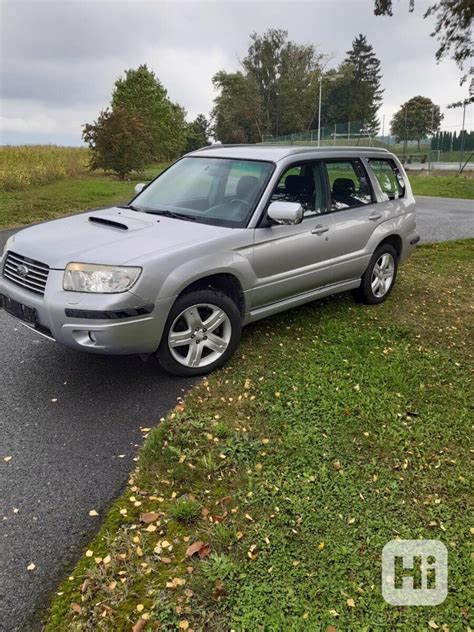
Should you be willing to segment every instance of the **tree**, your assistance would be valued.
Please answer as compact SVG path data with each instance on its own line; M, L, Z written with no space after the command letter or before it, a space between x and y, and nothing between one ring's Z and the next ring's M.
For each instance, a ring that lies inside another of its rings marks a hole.
M313 45L301 45L288 40L288 34L285 30L270 29L262 35L251 33L248 52L242 63L244 75L253 80L258 89L263 117L263 134L283 134L305 129L309 127L314 116L318 90L318 80L322 55L318 53Z
M214 136L223 143L247 143L262 142L263 136L264 114L262 100L256 81L251 77L240 72L232 73L220 71L213 78L213 85L221 92L214 101L212 116L213 123L212 128Z
M153 155L149 132L148 123L140 113L130 111L126 108L118 106L112 110L108 109L101 112L94 123L84 125L82 135L84 140L92 150L91 169L113 170L122 181L131 171L140 171L151 162Z
M472 33L473 5L472 0L439 0L428 7L423 17L434 16L436 21L434 30L430 35L437 38L440 46L436 52L436 58L438 62L448 55L454 59L460 69L464 70L464 64L471 58L472 42ZM393 0L375 0L375 6L374 11L375 15L393 15ZM415 4L414 0L410 0L409 10L413 12ZM464 76L462 81L467 77Z
M199 114L193 122L187 124L186 133L186 152L194 151L209 144L208 138L209 132L209 123L203 114Z
M125 70L125 77L120 77L115 83L115 87L112 97L112 108L123 107L132 112L139 113L148 124L153 151L153 159L158 160L175 158L184 147L184 111L181 107L173 103L168 99L166 90L152 71L145 65L141 65L136 69Z
M431 136L439 130L440 124L443 116L440 112L440 108L432 102L429 98L417 95L402 105L398 112L393 117L391 123L391 132L396 138L398 142L408 140L416 140L419 151L421 139Z
M374 134L378 131L379 125L377 113L382 101L383 90L381 86L381 65L371 45L367 42L367 38L360 33L353 41L351 50L347 52L345 63L351 65L353 70L348 95L350 100L346 114L342 121L362 121L368 133Z

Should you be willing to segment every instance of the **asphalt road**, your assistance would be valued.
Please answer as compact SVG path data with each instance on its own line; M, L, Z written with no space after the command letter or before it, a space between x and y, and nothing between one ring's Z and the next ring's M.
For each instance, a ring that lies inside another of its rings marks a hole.
M77 353L33 334L6 314L0 311L0 514L2 518L0 539L0 631L40 629L40 615L52 591L77 558L98 527L106 509L124 486L142 437L140 426L151 426L159 420L188 386L190 382L162 374L154 360L144 364L139 357L104 357ZM474 202L466 200L418 197L418 224L422 241L440 241L474 235ZM15 230L0 232L0 248ZM88 513L93 508L99 513L99 517L89 517ZM31 561L35 564L35 571L26 570Z

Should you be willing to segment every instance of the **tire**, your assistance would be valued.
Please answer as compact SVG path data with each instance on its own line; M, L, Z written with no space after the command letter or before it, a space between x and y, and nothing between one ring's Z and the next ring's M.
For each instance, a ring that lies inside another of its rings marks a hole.
M157 353L159 363L166 371L178 376L196 376L210 373L224 364L233 354L240 340L242 321L238 307L230 297L216 290L208 289L190 292L178 297L169 314Z
M373 255L365 272L361 280L361 285L354 293L357 299L367 304L379 304L386 300L390 294L394 286L398 268L398 256L393 246L387 243L379 246Z

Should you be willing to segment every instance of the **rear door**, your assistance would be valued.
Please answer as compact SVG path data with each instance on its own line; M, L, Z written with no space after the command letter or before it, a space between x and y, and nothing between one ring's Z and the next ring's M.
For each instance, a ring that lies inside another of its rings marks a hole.
M251 304L253 308L265 306L317 288L327 284L330 278L331 238L333 219L327 212L327 198L322 164L318 161L296 163L285 169L269 201L282 200L301 203L304 211L304 220L298 225L283 225L273 224L264 219L262 225L254 230L254 269L257 279L256 286L250 292Z
M367 251L367 245L373 232L383 219L383 213L378 206L367 171L361 159L357 158L338 158L324 161L325 171L330 196L329 213L333 220L333 232L331 240L331 250L335 277L340 281L360 278L365 270L370 256Z

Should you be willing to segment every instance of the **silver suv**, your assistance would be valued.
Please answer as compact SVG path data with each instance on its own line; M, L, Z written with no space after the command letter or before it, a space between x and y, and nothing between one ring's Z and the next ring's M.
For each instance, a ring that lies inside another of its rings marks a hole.
M3 308L31 329L76 350L108 354L156 354L165 369L177 375L203 375L223 364L237 348L243 325L330 294L351 290L367 304L384 302L393 288L399 263L409 256L419 239L415 226L415 203L407 177L398 159L385 150L369 148L320 148L263 145L233 146L215 145L182 157L147 185L137 185L135 198L127 205L72 216L27 228L8 239L0 264L0 300Z

